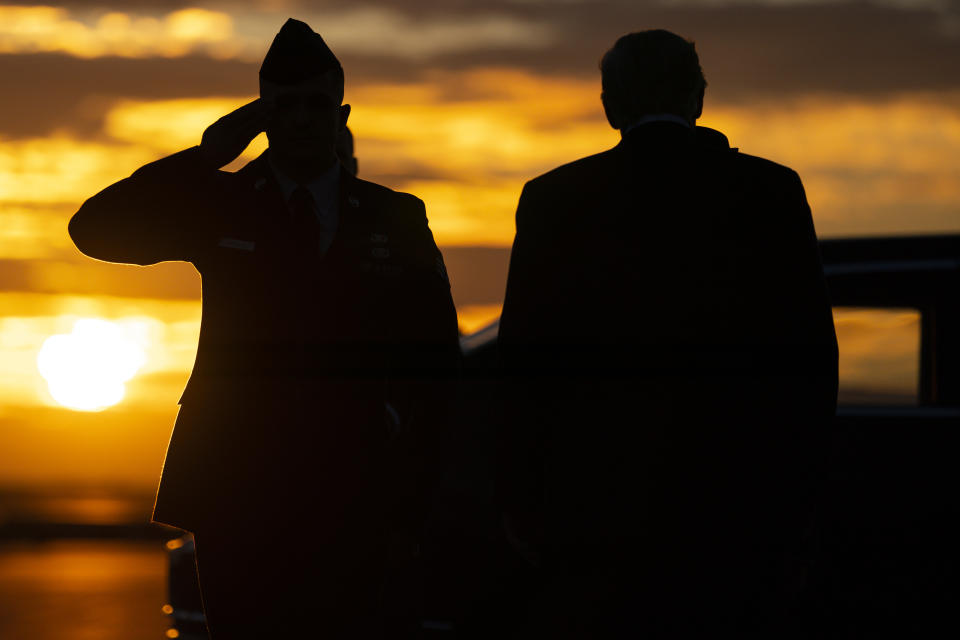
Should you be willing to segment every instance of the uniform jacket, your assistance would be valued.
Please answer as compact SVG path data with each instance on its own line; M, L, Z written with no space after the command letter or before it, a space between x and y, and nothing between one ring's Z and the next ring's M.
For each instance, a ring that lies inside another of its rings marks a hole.
M82 253L105 261L147 265L170 259L193 262L202 277L202 322L196 359L167 453L153 519L189 529L219 519L256 516L279 518L293 512L342 518L345 510L359 508L403 511L423 488L433 449L440 441L459 355L457 322L442 259L428 227L422 201L341 172L339 226L330 249L322 256L304 254L292 236L289 215L265 153L234 174L206 167L196 147L145 166L86 201L70 222L69 233ZM392 487L391 497L381 491L384 483Z
M501 497L506 511L541 516L543 543L557 549L605 549L620 562L630 553L652 571L652 558L662 558L666 576L682 576L684 566L703 569L685 585L708 584L704 577L747 574L749 563L733 549L786 548L802 525L837 399L837 343L813 223L800 179L792 169L733 150L720 132L660 122L637 126L613 149L564 165L527 183L521 195L498 343L514 399L502 433ZM735 558L741 569L704 570L715 558Z

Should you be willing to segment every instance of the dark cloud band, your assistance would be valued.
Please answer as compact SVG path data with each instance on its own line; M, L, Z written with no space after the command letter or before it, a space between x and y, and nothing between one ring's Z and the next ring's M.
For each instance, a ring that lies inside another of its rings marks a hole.
M398 56L345 52L339 56L345 70L348 100L351 86L382 82L434 81L433 73L484 67L504 67L538 74L596 79L599 87L598 59L625 32L656 27L669 29L696 41L709 86L707 102L777 101L813 93L832 93L871 98L911 91L935 92L960 88L960 37L945 26L944 13L928 7L913 9L869 3L806 4L767 6L758 3L724 6L641 4L617 2L500 2L483 6L548 23L561 37L550 47L493 48L450 53L415 62ZM17 99L0 102L0 136L31 137L65 129L92 136L100 129L100 105L116 98L157 99L219 95L253 95L257 94L257 64L206 58L142 59L101 58L86 60L51 54L0 55L0 79L17 93ZM442 8L425 1L404 4L404 12L435 11L469 20L478 10L463 3L445 3ZM449 99L457 100L457 90L445 91ZM312 25L322 36L323 24Z

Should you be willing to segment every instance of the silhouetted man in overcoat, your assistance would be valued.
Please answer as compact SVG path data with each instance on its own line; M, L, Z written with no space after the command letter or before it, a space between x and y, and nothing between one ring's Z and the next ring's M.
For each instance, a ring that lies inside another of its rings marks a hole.
M290 19L276 36L260 70L260 98L217 121L204 132L201 144L148 165L89 199L69 223L70 234L81 251L100 260L145 265L167 260L192 261L203 278L203 317L196 360L167 453L153 520L194 531L205 612L212 638L271 637L313 629L325 637L376 635L375 613L389 553L398 545L412 552L438 458L459 355L457 320L444 267L419 199L358 179L336 161L335 147L351 109L343 103L343 68L321 38L304 23ZM267 152L235 173L221 172L263 130L271 143Z
M617 147L557 168L525 184L516 213L517 228L499 334L501 352L513 397L502 435L500 491L508 534L527 557L542 568L548 587L531 603L530 624L551 637L717 637L724 631L775 637L797 627L816 484L837 392L837 344L811 215L798 174L786 167L731 149L722 133L694 126L702 111L705 82L693 44L669 32L658 30L624 35L602 59L602 102L609 123L623 135Z

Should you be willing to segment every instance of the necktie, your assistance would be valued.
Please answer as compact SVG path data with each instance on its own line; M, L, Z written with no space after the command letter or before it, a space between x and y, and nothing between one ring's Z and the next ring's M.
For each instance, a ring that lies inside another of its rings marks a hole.
M310 255L317 253L318 249L321 229L319 221L315 212L314 200L310 191L302 186L298 186L291 196L288 205L290 211L294 244L298 247L300 252Z

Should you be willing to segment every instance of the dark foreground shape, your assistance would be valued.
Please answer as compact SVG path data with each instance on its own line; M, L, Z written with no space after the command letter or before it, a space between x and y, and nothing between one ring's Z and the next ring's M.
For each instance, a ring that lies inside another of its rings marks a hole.
M960 478L955 459L960 444L960 265L960 235L827 240L820 245L833 307L908 308L921 312L919 405L891 405L885 396L861 396L856 404L841 403L833 432L831 457L823 489L820 554L806 584L805 599L814 615L809 632L812 636L852 638L897 634L908 637L957 635L958 624L955 613L960 602L960 556L956 548L960 519L955 494ZM393 586L395 593L419 593L422 637L469 638L506 638L524 621L525 599L540 580L536 570L512 550L505 537L494 504L494 425L499 409L496 388L496 324L462 339L465 369L456 438L446 479L424 534L419 569ZM170 598L173 622L183 639L203 629L189 538L170 552ZM250 553L270 553L270 549L251 549Z

